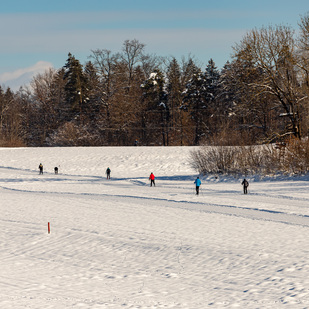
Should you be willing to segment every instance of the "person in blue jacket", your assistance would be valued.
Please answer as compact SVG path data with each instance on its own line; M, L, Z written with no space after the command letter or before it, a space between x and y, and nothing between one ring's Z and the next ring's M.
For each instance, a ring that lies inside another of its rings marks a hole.
M199 193L199 188L201 184L201 181L198 176L194 182L195 186L196 184L196 195L200 194Z

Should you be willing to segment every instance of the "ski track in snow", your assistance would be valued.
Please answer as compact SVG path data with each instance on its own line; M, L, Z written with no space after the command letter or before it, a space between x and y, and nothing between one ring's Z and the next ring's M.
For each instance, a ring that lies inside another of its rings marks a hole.
M298 224L306 226L309 226L309 215L288 213L287 212L267 209L252 207L241 207L234 205L223 205L198 201L186 200L176 200L172 198L167 198L140 196L133 196L120 194L88 193L87 192L79 193L75 192L39 191L19 189L2 186L2 189L32 193L43 194L50 194L54 195L58 194L65 195L75 195L79 196L86 195L90 196L94 195L98 197L114 197L126 199L142 199L152 203L169 202L168 207L172 207L184 209L192 211L211 212L228 215L240 216L254 219L267 220L291 224ZM81 182L85 185L92 185L98 181L102 182L104 177L98 177L78 175L65 175L60 179L56 178L52 175L48 175L52 178L44 179L44 182L77 182L75 183ZM112 183L115 186L122 186L123 180L138 186L148 186L146 180L138 179L119 179L115 178ZM300 198L288 196L277 195L276 199L286 199L290 202L296 201L307 202L307 204L303 204L300 208L308 208L309 202L309 198ZM230 195L239 196L239 191L220 192L213 189L209 191L212 193L210 194L223 196ZM256 193L252 193L250 196L262 197L264 199L271 198L274 196L269 194L268 195ZM26 182L41 181L37 178L27 178ZM5 179L4 182L9 183L11 182L16 183L17 179ZM172 187L168 182L165 187ZM17 181L22 183L25 181L21 179ZM185 190L185 187L180 187L181 190ZM21 171L15 168L16 172L20 172ZM31 175L32 177L33 171L30 171ZM203 195L208 195L206 191ZM160 181L159 177L156 181ZM138 193L138 188L136 190Z
M0 308L181 308L189 309L216 308L309 308L309 268L308 264L309 210L308 180L250 181L249 194L243 196L240 181L202 179L201 196L195 196L193 182L196 175L187 162L191 147L127 147L86 148L0 149L0 222L1 226L0 243ZM156 187L149 188L148 176L152 170L156 176ZM42 159L47 172L39 176L36 168ZM105 179L105 170L108 165L112 170L110 181ZM51 171L54 165L60 165L60 175L54 175ZM47 234L47 222L51 222L51 234Z

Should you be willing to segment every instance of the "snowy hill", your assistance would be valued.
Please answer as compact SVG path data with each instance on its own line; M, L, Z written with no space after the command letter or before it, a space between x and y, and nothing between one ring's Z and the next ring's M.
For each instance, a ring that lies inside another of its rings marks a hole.
M190 309L219 308L307 308L309 304L309 267L308 263L309 213L309 193L308 178L255 181L251 177L248 196L242 194L241 179L202 178L201 194L196 197L193 182L197 175L190 165L188 160L192 147L82 147L78 148L0 148L0 221L1 225L0 244L0 308L8 309L35 308L178 308ZM150 187L148 178L151 171L156 175L156 187ZM111 180L106 180L105 169L111 167ZM39 175L38 166L41 162L44 166L44 175ZM59 174L55 175L52 169L59 166Z

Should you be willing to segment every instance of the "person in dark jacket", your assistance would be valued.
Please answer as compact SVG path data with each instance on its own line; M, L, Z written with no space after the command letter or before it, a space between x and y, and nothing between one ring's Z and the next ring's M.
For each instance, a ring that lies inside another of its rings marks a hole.
M243 190L244 194L247 194L247 189L249 185L249 182L245 179L244 179L241 184L243 185Z
M109 167L108 167L106 171L107 179L110 179L110 175L111 171Z
M195 181L194 182L194 183L196 187L196 195L199 195L199 190L201 183L201 181L198 176Z
M151 171L150 177L149 175L149 179L151 182L150 186L152 186L152 183L155 187L155 177L153 173Z
M43 167L42 163L40 163L39 168L39 174L43 174Z

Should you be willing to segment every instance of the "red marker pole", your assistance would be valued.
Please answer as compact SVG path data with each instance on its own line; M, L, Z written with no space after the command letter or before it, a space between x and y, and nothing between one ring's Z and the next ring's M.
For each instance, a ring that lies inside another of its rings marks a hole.
M48 222L48 234L50 234L50 222Z

